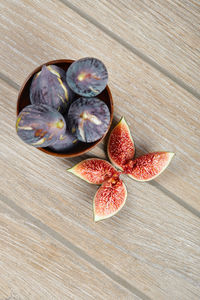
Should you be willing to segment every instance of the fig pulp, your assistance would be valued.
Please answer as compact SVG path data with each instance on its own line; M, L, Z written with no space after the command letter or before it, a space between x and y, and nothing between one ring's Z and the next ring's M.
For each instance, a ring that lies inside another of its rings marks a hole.
M170 152L159 152L149 153L136 159L133 159L135 151L134 143L132 138L126 121L122 118L116 127L112 131L108 143L108 154L114 165L123 170L123 173L127 174L132 178L139 181L148 181L153 179L162 173L168 165L173 157L174 153ZM69 170L70 172L90 183L97 184L102 184L100 188L97 191L94 198L93 203L94 220L97 221L108 218L114 215L122 208L125 203L127 195L126 187L123 182L119 177L121 172L118 172L109 162L96 158L88 159L81 162Z
M58 67L53 65L47 66L44 65L41 71L34 76L30 89L30 99L31 103L36 105L45 104L51 106L57 110L62 113L66 110L69 104L72 101L74 94L69 87L66 82L65 75L65 71Z
M120 121L111 132L109 138L108 142L107 149L108 156L111 162L118 168L122 170L123 170L124 166L129 160L133 159L135 152L134 142L131 136L131 134L128 126L123 116Z
M68 126L72 133L76 136L79 141L90 143L98 140L107 132L110 121L110 113L108 108L106 104L102 101L97 98L80 98L73 102L70 106L68 113Z
M156 152L152 153L149 153L145 155L141 156L134 160L130 160L124 167L124 173L128 174L130 177L138 181L149 181L157 177L158 176L166 169L174 155L174 153L170 152Z
M105 181L110 178L115 174L118 174L117 170L108 162L104 160L95 158L91 158L82 161L70 169L68 169L68 171L88 182L94 184L101 184Z
M111 132L108 142L107 150L110 161L117 167L127 174L132 178L139 181L147 181L151 180L155 178L159 175L166 169L170 162L174 154L170 152L159 152L149 153L140 157L133 159L135 151L134 143L132 138L130 132L129 128L124 118L122 118L115 128Z
M110 217L116 214L124 205L127 197L127 193L126 188L123 182L119 179L111 178L102 184L100 188L98 189L96 193L93 201L93 205L94 221L99 221Z
M64 134L66 129L66 124L64 119L62 115L57 111L51 107L46 105L29 105L22 110L18 116L16 123L16 130L19 137L26 143L36 147L46 147L56 142L60 137L60 136Z
M66 78L67 78L67 82L72 90L77 94L86 97L92 97L96 96L102 92L105 88L107 84L108 79L108 75L107 70L104 64L99 60L95 58L86 57L76 61L70 65L70 66L67 71Z
M90 158L92 159L87 159L81 162L70 169L68 171L74 174L84 180L90 183L95 184L102 184L96 193L93 201L94 219L96 221L108 218L116 214L123 206L126 200L127 195L126 188L123 182L119 179L120 174L110 163L104 160L95 158Z

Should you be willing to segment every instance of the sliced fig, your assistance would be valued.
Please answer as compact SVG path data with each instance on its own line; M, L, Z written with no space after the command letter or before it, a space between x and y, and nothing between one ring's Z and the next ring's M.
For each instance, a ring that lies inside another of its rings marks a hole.
M127 191L125 186L122 180L113 178L111 178L102 184L100 188L98 189L96 193L93 201L93 205L94 221L96 222L110 217L116 214L124 206L127 196Z
M111 132L108 142L107 149L108 156L111 162L118 168L122 170L123 170L124 166L129 160L133 159L135 152L134 142L131 136L131 134L128 125L125 120L123 116L120 121L116 126Z
M155 152L153 153L149 153L145 155L141 156L134 160L129 161L125 167L124 168L124 173L128 174L130 177L138 181L149 181L157 177L158 176L166 169L174 155L174 153L170 152Z
M73 167L67 170L70 172L84 180L88 182L88 183L97 184L101 184L105 181L110 178L115 174L118 174L117 170L108 162L104 160L95 158L91 158L82 161Z

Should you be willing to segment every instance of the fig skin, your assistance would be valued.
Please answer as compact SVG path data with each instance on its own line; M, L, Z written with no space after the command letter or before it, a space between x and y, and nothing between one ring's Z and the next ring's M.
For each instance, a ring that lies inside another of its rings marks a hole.
M77 147L78 143L78 141L75 136L71 134L67 129L64 134L65 135L61 135L59 139L52 145L49 146L50 149L56 152L61 153L71 152Z
M94 142L98 140L105 134L108 129L110 122L110 112L106 104L102 101L97 98L79 98L71 104L68 113L68 125L71 132L76 136L78 140L88 143Z
M66 124L64 119L62 115L52 107L42 104L40 105L30 105L25 107L20 113L17 118L16 125L16 130L19 137L26 143L31 145L35 147L46 147L56 142L60 137L60 136L64 134L66 129Z
M107 84L108 78L108 73L106 68L104 64L98 59L90 57L86 57L78 60L71 64L67 71L66 75L66 79L71 89L77 94L86 97L92 97L96 96L102 92L105 88Z
M42 68L42 70L35 75L32 81L30 89L30 98L31 104L39 105L43 104L51 106L63 114L65 112L74 98L75 95L68 85L65 78L65 71L58 67L54 65L45 66L45 64Z

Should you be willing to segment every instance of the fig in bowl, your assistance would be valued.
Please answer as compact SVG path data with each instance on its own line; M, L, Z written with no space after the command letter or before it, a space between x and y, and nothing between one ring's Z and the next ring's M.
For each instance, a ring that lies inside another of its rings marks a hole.
M66 127L65 121L62 115L52 107L42 104L38 105L28 105L22 110L18 116L16 123L16 130L19 137L26 143L36 147L46 147L54 143L65 133Z
M102 92L105 88L107 84L108 78L108 73L106 68L104 64L98 59L90 57L86 57L76 61L72 64L71 65L68 70L66 75L67 77L67 81L71 89L77 94L86 97L92 97L96 96Z
M75 150L78 145L78 141L77 138L66 129L65 133L62 135L60 137L54 144L49 146L50 149L59 153L63 153L67 151L73 151L74 148Z
M32 81L30 89L30 99L31 103L36 105L45 104L50 106L54 108L60 112L65 112L75 96L73 92L69 87L66 81L65 77L65 71L62 69L54 65L48 66L44 65L41 70L35 75Z
M72 134L75 134L78 140L88 143L94 142L100 139L104 135L108 128L110 121L110 113L108 108L106 104L102 101L97 98L84 98L82 97L73 102L70 107L68 113L68 123Z
M65 132L56 141L51 143L47 147L45 144L37 145L37 149L46 153L47 154L59 157L72 157L79 156L87 152L97 145L104 138L110 127L113 117L113 104L112 95L108 86L105 86L98 96L98 99L104 103L108 109L110 116L108 124L106 123L107 130L102 132L102 135L96 140L90 143L79 141L75 141L77 138L75 134L69 131L68 124L69 123L65 116L67 115L70 105L81 97L73 91L66 80L67 76L66 75L67 70L74 61L72 60L61 59L48 62L38 67L28 76L20 90L17 103L17 118L21 111L27 106L33 103L35 105L42 104L51 106L54 109L61 113L65 120L66 126ZM64 101L67 99L66 95L68 95L68 101ZM36 81L40 78L40 82ZM52 98L54 98L54 102L52 102Z

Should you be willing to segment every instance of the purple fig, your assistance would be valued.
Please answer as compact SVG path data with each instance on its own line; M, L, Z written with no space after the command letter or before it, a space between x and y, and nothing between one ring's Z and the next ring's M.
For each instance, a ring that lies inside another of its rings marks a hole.
M73 151L76 146L77 146L78 142L78 141L75 136L71 134L67 129L64 134L64 135L61 136L54 144L49 146L50 149L56 152L62 153L64 152Z
M54 65L47 66L43 65L42 70L35 75L31 84L30 91L30 99L31 103L36 105L45 104L51 106L57 110L62 113L66 110L69 104L74 97L74 93L69 87L66 81L65 77L65 71L62 69Z
M61 114L53 108L46 105L43 104L39 105L31 105L27 106L22 110L18 116L16 123L16 128L18 136L26 143L36 147L46 147L50 145L55 143L60 137L65 134L66 126L65 120Z
M87 57L78 60L72 63L68 69L66 75L67 82L72 90L77 94L78 94L85 97L94 97L101 93L105 88L107 84L108 78L108 73L106 68L102 61L98 59L91 57Z
M47 68L50 72L54 74L58 77L61 77L63 81L64 78L65 80L66 74L66 72L61 68L55 65L48 65Z
M71 104L68 112L68 116L67 120L68 122L68 126L71 132L76 136L78 140L89 143L96 141L104 135L108 129L109 124L110 120L110 112L106 104L102 101L97 98L82 98L84 97L78 99Z

